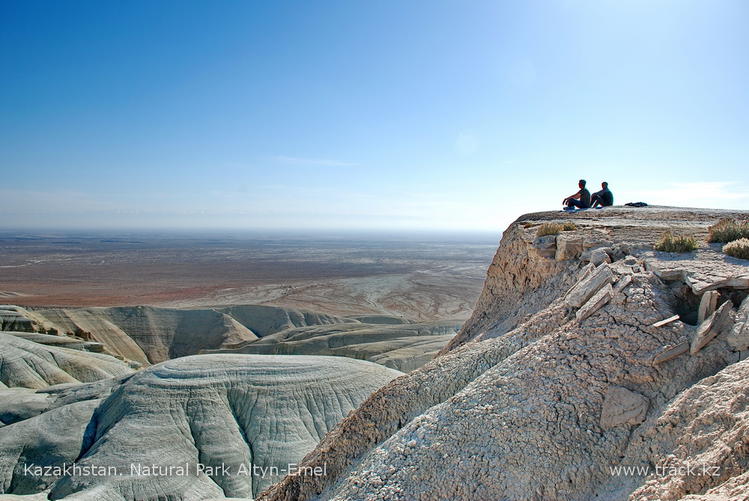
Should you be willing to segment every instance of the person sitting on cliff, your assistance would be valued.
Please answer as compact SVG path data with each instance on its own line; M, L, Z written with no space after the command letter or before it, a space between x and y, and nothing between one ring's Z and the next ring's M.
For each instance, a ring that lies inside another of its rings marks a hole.
M602 190L594 193L591 198L591 207L597 208L598 207L607 207L613 205L613 193L609 190L607 182L602 182L601 186Z
M590 192L585 188L586 184L586 180L582 179L578 182L579 191L563 200L563 205L566 205L565 210L573 210L576 208L586 209L590 207L591 197Z

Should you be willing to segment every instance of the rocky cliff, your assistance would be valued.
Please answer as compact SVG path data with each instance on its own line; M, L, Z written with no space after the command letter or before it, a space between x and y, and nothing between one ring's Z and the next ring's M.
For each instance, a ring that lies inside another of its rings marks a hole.
M259 496L264 500L333 499L504 499L508 500L745 499L749 494L746 481L749 462L749 361L744 361L749 347L749 263L723 255L718 244L704 244L708 226L727 216L749 217L748 213L668 208L611 208L574 213L540 213L523 216L508 228L487 275L485 287L472 316L438 358L378 390L325 437L303 462L303 467L326 466L327 476L291 474ZM697 251L678 255L653 251L653 244L666 231L689 234L703 243ZM538 236L542 224L560 224L558 234Z
M723 255L719 244L704 244L708 226L725 216L748 218L749 213L665 208L609 209L576 213L542 213L523 216L506 230L473 315L446 347L451 325L393 323L388 319L349 319L254 306L187 310L145 308L48 310L0 306L1 327L15 331L0 334L0 493L52 499L217 499L255 496L264 500L332 499L606 500L748 499L749 445L749 263ZM666 231L691 235L703 244L686 255L656 252L652 245ZM176 358L144 368L106 354L130 350L150 361L210 348L225 352ZM71 465L115 469L104 475L71 472L25 473L25 465ZM239 466L281 469L301 460L293 475L239 473ZM392 367L416 368L407 374L362 360L314 354L367 358ZM156 470L150 473L132 472L133 465ZM188 472L161 473L184 464ZM442 352L422 366L425 353ZM76 336L57 336L70 328ZM215 471L224 464L234 473ZM275 355L238 354L244 351Z

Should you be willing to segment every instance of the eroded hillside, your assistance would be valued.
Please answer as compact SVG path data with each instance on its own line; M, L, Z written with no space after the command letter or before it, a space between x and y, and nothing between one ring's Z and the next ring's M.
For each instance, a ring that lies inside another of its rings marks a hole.
M461 321L453 320L413 323L403 318L383 315L355 317L340 317L317 312L263 305L237 305L208 308L175 309L146 306L75 308L27 308L11 305L0 305L0 329L43 345L65 346L112 355L135 367L200 353L221 353L330 355L369 360L401 371L410 371L431 360L450 340L460 327Z
M333 499L611 499L705 499L730 493L731 499L749 495L745 481L749 457L749 388L748 332L749 263L722 255L719 244L704 244L707 227L731 212L660 208L610 209L573 214L541 213L523 216L508 228L488 273L484 290L470 319L440 357L377 391L339 425L305 458L304 466L327 465L328 476L290 475L261 495L263 500ZM668 230L692 235L704 243L697 251L682 255L654 252L653 243ZM575 228L539 238L539 224L573 222ZM695 463L711 474L697 474L683 466Z
M452 331L450 323L416 324L392 317L341 318L285 309L249 306L189 310L149 308L45 309L0 306L1 327L14 330L0 335L0 492L52 499L217 499L234 496L273 500L337 499L608 500L746 499L749 461L749 263L722 255L719 244L704 244L708 226L730 212L663 208L609 209L574 214L542 213L523 216L506 230L473 315L446 347ZM653 251L653 243L666 231L692 235L703 244L697 251L680 255ZM26 463L112 467L117 474L95 476L76 473L24 474ZM282 466L301 461L293 475L239 474L239 465ZM132 473L132 464L164 468L184 464L194 467L187 475ZM198 471L198 466L230 465L232 474ZM141 350L144 364L117 351L134 348ZM178 357L190 350L215 350L222 353ZM155 356L180 358L147 366ZM560 224L555 233L538 235L549 224ZM414 370L405 375L382 365ZM344 357L367 358L378 364Z

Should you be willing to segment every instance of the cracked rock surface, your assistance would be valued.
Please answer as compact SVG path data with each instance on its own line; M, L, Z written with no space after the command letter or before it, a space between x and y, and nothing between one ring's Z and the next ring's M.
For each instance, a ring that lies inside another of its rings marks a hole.
M377 391L329 433L301 464L307 467L327 465L328 476L290 474L261 494L260 499L410 500L414 499L535 500L715 499L724 493L740 500L749 496L745 475L749 461L747 400L749 396L748 361L743 361L743 328L733 328L746 314L736 312L748 293L742 278L749 272L749 263L722 255L718 246L705 244L697 251L682 256L653 251L653 245L665 231L687 233L704 242L708 226L732 214L725 211L660 208L639 209L610 208L573 214L541 213L522 216L504 234L473 315L438 358ZM695 334L701 294L717 290L727 323L693 355L687 350ZM721 475L683 478L631 473L615 468L689 460L720 468ZM561 233L561 249L535 236L538 224L572 220L578 229ZM602 247L609 259L598 252L587 252ZM586 303L598 293L602 296L592 304ZM658 324L676 315L678 320Z

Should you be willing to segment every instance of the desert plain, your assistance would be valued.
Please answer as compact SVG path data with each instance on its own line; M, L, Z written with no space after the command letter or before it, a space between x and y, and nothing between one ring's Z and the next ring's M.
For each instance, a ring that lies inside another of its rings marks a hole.
M481 290L486 269L496 249L499 234L308 234L250 233L237 234L199 233L177 233L69 232L52 231L31 233L0 232L0 301L21 306L55 306L66 307L147 305L163 307L184 308L224 305L257 304L312 310L333 315L387 315L417 322L467 318Z

